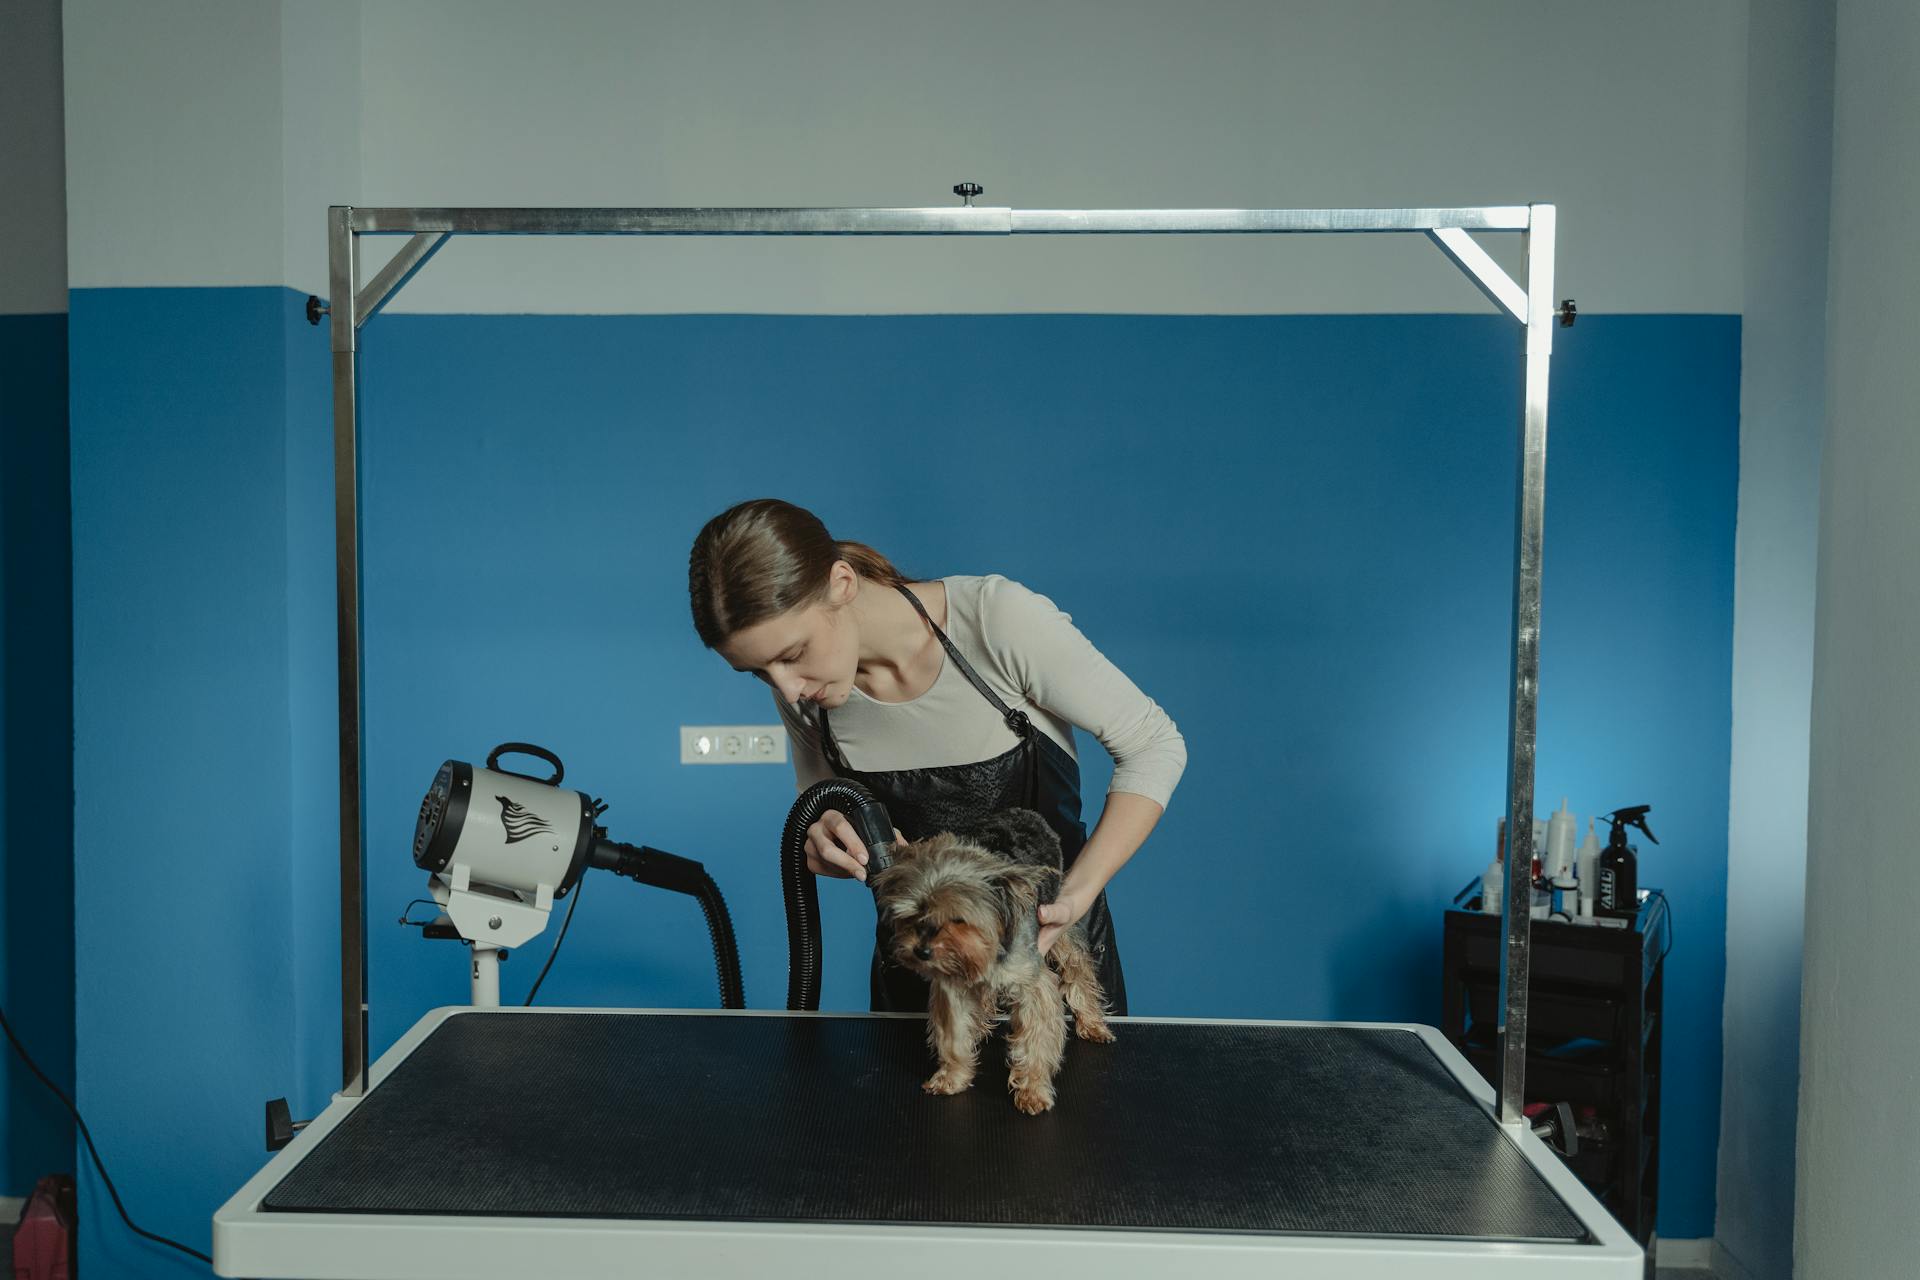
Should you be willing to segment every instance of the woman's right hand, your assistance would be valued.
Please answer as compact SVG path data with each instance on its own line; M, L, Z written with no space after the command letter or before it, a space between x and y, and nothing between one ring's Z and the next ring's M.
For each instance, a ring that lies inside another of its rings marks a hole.
M868 851L849 820L839 810L829 809L822 812L818 819L807 828L805 847L808 868L817 875L865 880Z

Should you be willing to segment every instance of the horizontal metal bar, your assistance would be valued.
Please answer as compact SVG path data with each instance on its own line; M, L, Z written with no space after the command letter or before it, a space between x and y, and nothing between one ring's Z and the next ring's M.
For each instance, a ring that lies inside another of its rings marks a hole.
M363 325L384 306L391 296L412 279L448 239L447 233L421 233L415 235L375 276L361 291L356 301L355 326Z
M1009 209L957 206L925 209L737 208L650 209L626 208L354 208L354 227L360 233L421 233L575 235L889 235L1008 234L1012 226Z
M1125 233L1194 234L1354 232L1422 232L1445 228L1524 231L1528 225L1528 208L1519 207L1400 209L1307 209L1020 210L1012 213L1015 234Z
M1529 224L1526 206L1470 208L1292 210L1264 209L1015 210L985 207L915 208L740 208L682 209L598 208L354 208L352 229L363 234L413 234L424 233L561 235L882 235L1031 234L1219 234L1341 232L1428 232L1440 229L1525 231Z

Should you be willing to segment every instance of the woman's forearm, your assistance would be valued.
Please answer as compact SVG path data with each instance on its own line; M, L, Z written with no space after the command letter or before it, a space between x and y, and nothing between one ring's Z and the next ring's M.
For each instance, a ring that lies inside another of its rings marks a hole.
M1161 805L1141 794L1115 791L1107 796L1100 819L1063 883L1062 892L1090 902L1139 849L1156 825L1164 811Z

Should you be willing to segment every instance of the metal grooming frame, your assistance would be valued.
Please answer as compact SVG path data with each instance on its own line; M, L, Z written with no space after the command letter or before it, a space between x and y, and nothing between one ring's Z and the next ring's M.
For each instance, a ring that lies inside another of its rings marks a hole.
M1523 1126L1535 749L1549 359L1553 323L1573 324L1573 303L1553 304L1556 207L1551 204L1465 208L1289 210L1266 209L1026 210L971 206L979 187L956 187L967 205L941 208L329 208L328 229L330 307L309 298L308 319L330 316L335 449L340 727L343 1095L362 1096L368 1080L367 936L366 931L358 415L358 333L453 235L888 235L1422 233L1432 240L1497 307L1521 323L1525 369L1518 468L1512 627L1506 867L1498 1038L1498 1121ZM1520 232L1526 251L1526 283L1518 285L1471 236L1474 232ZM409 235L407 243L367 284L359 287L359 240L364 235Z

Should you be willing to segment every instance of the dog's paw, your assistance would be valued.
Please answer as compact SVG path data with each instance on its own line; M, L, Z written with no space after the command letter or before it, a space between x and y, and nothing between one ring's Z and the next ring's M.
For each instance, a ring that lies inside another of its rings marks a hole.
M1116 1036L1107 1023L1102 1020L1076 1019L1074 1025L1075 1034L1080 1039L1095 1043L1110 1044L1115 1042Z
M1017 1109L1028 1115L1039 1115L1052 1108L1055 1101L1055 1093L1051 1087L1028 1087L1015 1087L1013 1094L1013 1101Z
M954 1095L965 1091L972 1082L971 1074L943 1068L923 1083L922 1089L930 1095Z

